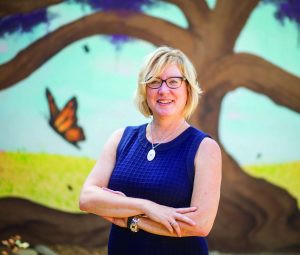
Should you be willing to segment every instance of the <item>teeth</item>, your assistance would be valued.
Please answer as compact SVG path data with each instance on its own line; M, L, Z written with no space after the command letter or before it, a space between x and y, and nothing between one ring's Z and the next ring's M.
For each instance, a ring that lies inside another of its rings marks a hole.
M168 104L166 103L171 103L173 101L171 100L158 100L159 103Z

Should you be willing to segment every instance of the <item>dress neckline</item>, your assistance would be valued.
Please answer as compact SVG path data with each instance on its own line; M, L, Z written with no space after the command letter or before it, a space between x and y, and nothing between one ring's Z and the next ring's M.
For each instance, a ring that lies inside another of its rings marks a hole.
M163 143L162 143L154 149L157 151L161 151L166 150L177 145L186 139L190 134L192 129L195 129L191 126L190 126L186 129L180 134L170 141ZM152 146L151 142L147 139L146 134L146 130L148 123L141 125L140 127L138 137L138 139L143 147L148 148L152 148ZM153 144L156 145L157 143Z

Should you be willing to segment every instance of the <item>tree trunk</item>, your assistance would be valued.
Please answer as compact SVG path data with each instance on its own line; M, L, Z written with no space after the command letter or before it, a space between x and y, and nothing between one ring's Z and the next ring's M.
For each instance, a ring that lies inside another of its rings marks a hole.
M300 216L296 201L286 191L263 180L251 177L244 172L236 162L226 151L220 142L218 134L220 104L222 99L230 88L228 84L225 83L208 92L202 99L196 116L194 116L193 122L199 127L210 134L218 141L222 148L223 172L222 190L219 210L215 225L209 238L210 242L210 247L214 250L241 252L245 251L252 252L271 250L278 251L282 250L289 251L300 251Z
M28 241L31 245L40 244L45 244L52 245L57 244L78 245L88 247L101 247L107 245L110 223L96 215L79 213L69 213L58 210L52 209L25 199L9 197L11 198L0 198L0 240L4 240L16 234L21 235L23 241Z

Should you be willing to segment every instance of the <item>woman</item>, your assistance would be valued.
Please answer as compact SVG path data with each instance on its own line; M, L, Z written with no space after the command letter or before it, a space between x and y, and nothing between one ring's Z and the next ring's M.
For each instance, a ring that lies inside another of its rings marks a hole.
M140 71L136 99L137 105L142 114L153 119L149 124L117 130L109 139L83 187L80 198L80 209L101 216L113 223L110 234L108 249L108 255L136 254L149 255L190 255L209 254L205 239L212 227L217 211L220 194L221 172L221 153L218 144L205 133L189 125L187 120L196 108L201 91L198 85L195 69L187 57L179 50L161 46L149 55Z

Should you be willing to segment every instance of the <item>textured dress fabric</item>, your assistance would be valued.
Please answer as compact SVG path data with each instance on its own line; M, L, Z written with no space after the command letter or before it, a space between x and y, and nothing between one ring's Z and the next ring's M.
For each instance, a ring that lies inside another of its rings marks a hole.
M116 163L110 179L108 187L113 190L122 191L126 196L147 199L162 205L170 206L175 208L184 207L189 207L193 190L194 170L194 159L198 148L202 140L209 135L191 126L170 142L160 144L155 150L156 154L155 158L151 161L147 161L147 155L152 146L146 137L146 124L139 126L126 128L117 149L116 158ZM108 246L108 255L203 255L208 254L208 249L206 241L204 237L171 237L152 234L142 230L136 233L132 232L127 228L122 228L112 224Z

